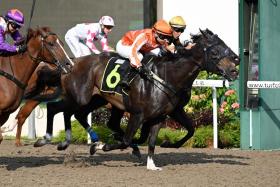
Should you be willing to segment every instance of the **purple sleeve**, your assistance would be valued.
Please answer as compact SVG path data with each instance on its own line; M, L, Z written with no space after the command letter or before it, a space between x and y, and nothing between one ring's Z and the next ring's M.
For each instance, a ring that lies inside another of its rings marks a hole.
M16 46L12 45L11 46L8 42L7 44L5 40L4 32L3 28L0 27L0 51L3 51L16 52Z
M11 34L11 36L15 42L17 42L21 40L22 38L22 37L19 31L17 29L15 32Z

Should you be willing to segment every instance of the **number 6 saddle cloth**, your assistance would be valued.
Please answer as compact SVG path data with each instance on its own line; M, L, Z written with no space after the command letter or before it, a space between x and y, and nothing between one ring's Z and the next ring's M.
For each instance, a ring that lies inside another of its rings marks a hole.
M123 94L128 95L127 91L123 89L121 85L120 84L123 79L124 76L129 73L131 66L130 68L130 63L128 59L126 59L118 57L113 57L111 58L110 58L105 68L102 79L101 87L100 91L103 92L109 93L113 93L121 95ZM154 60L154 55L145 55L142 61L142 64L146 64L147 65L153 63L152 60ZM130 80L132 81L135 77L134 77ZM137 75L138 74L134 75L137 76Z
M113 57L109 59L109 60L104 71L102 79L101 87L100 91L108 93L113 93L122 95L122 88L120 85L121 82L124 76L129 73L130 65L128 60L117 57Z

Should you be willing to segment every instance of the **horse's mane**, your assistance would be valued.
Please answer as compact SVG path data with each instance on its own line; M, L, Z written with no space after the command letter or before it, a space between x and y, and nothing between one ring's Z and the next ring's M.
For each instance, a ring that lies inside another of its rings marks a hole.
M31 38L36 37L43 31L46 32L51 32L51 31L50 27L46 27L46 26L44 27L38 27L35 29L29 28L27 34L27 40L28 42Z

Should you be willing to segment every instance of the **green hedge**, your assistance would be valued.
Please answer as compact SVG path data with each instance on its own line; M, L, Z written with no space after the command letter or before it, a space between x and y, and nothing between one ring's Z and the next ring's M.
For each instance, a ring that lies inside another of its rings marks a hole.
M239 147L240 141L240 132L239 123L235 122L236 123L227 124L222 127L219 127L219 148L226 148ZM190 147L198 148L213 147L213 130L212 126L201 126L196 129L194 136L183 146ZM165 140L169 140L173 142L177 141L186 135L187 132L184 130L176 130L169 128L162 128L159 133L156 143L158 146ZM87 142L87 134L83 127L75 120L72 124L72 143L78 144L82 144ZM96 125L92 128L97 132L101 141L109 143L113 143L115 141L111 135L112 131L102 125ZM54 137L54 142L59 142L65 140L65 132L61 131L58 136ZM135 137L138 138L140 134L140 130L139 129ZM121 126L125 129L125 124Z

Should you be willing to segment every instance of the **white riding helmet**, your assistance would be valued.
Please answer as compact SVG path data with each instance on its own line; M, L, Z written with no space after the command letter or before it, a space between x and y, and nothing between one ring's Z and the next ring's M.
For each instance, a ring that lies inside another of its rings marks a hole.
M108 16L102 16L100 20L99 19L99 24L110 26L115 26L114 23L114 21L112 17Z

